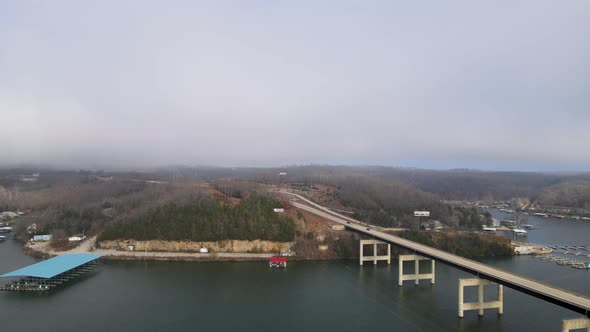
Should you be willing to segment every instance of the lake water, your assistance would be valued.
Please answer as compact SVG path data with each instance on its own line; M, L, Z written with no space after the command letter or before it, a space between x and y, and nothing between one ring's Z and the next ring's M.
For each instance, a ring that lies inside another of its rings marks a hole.
M432 286L426 281L416 288L408 282L404 287L397 287L397 264L360 267L357 261L290 262L286 270L271 270L265 262L123 262L107 261L98 270L49 294L0 293L0 331L283 331L555 331L560 329L562 319L582 317L575 313L515 291L505 288L505 314L499 318L494 310L489 310L481 320L475 311L466 312L465 319L457 319L457 278L473 276L438 263L436 285ZM530 257L521 256L502 259L486 259L486 263L590 296L590 271L578 270ZM534 220L528 222L542 228L529 232L529 239L536 243L589 245L590 223L546 219ZM37 261L22 253L21 246L13 241L0 242L0 273L8 272ZM466 293L466 300L475 300L475 288ZM491 287L486 294L490 299L494 296Z
M527 223L540 228L528 231L527 240L532 243L548 245L590 245L590 221L581 221L569 219L545 218L532 215L528 217ZM496 209L491 209L490 211L493 217L499 220L514 220L514 215L502 212Z

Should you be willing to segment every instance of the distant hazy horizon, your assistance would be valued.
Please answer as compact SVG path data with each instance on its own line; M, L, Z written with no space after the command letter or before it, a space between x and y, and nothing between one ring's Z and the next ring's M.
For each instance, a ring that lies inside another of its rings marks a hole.
M201 164L192 165L184 164L177 164L141 166L99 165L69 165L47 164L19 163L12 164L0 164L0 170L21 169L36 171L48 170L53 171L86 171L97 172L101 171L108 172L153 172L180 169L211 169L215 168L226 169L251 169L288 171L290 169L296 169L304 167L316 167L335 168L344 167L360 170L364 168L385 168L407 170L438 171L444 172L449 171L481 172L486 173L500 172L513 173L530 173L572 175L590 175L590 171L581 169L540 169L484 168L462 167L427 167L417 166L395 165L363 164L337 164L317 163L270 165L223 165Z
M69 1L29 2L8 0L0 2L0 166L43 165L61 168L132 169L174 165L206 165L263 167L302 164L376 165L438 169L462 168L509 171L574 172L590 170L590 6L589 1L455 2L398 3L385 1L209 2L108 1L92 2Z

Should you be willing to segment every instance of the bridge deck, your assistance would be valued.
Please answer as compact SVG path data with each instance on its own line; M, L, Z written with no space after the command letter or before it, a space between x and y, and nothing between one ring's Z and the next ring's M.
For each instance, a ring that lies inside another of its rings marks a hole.
M307 204L293 202L294 206L344 225L349 228L387 242L397 245L424 256L434 259L489 280L526 293L561 306L590 317L590 298L522 276L493 267L440 250L373 229L354 219L337 214L330 210L312 202L302 196L287 192L281 192L286 194L293 195Z

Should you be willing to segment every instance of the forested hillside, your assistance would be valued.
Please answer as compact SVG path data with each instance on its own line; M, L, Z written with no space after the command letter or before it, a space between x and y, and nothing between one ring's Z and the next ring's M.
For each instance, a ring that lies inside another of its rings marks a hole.
M439 203L437 199L432 195L418 190L394 181L378 181L368 178L351 178L339 180L336 186L336 197L344 206L352 208L355 212L355 217L377 225L388 226L398 226L400 223L405 224L414 220L413 211L418 210L428 210L432 211L433 215L439 216L448 215L447 207Z
M266 210L257 209L260 204L270 204L260 197L255 205L248 198L250 192L258 192L269 186L303 186L328 188L329 199L321 202L353 211L356 218L378 225L391 226L415 227L414 210L431 210L431 219L438 220L456 229L480 229L479 213L474 209L443 204L444 200L502 200L517 197L546 206L564 206L590 209L590 174L551 174L516 172L488 172L465 170L444 171L386 167L310 166L296 166L277 168L246 168L192 167L161 169L151 172L124 172L114 173L82 171L61 171L26 169L0 170L0 210L27 212L15 228L17 236L25 241L32 233L25 232L25 228L33 224L37 227L37 234L52 234L55 239L65 239L74 234L84 232L88 235L95 235L107 227L106 236L139 236L155 238L175 238L214 239L230 236L236 239L275 239L292 234L290 228L278 229L269 221L279 217ZM22 181L22 176L41 173L37 181L30 183ZM187 197L200 197L190 204L179 204ZM209 214L220 217L221 222L214 227ZM190 214L198 215L202 219L190 224ZM225 200L228 206L220 206L214 202ZM247 219L235 217L239 210ZM194 211L203 208L202 215ZM241 204L230 207L241 200ZM246 210L255 214L247 215Z
M201 196L179 203L171 202L150 210L143 214L119 220L106 228L98 240L130 239L141 240L176 240L213 241L230 239L235 240L254 240L293 241L295 234L295 223L288 217L274 212L273 208L282 206L280 202L268 197L256 195L251 195L235 206L221 205L209 196Z
M551 187L545 188L539 196L538 199L539 204L546 206L563 206L581 208L590 210L590 181L577 181L573 182L566 182Z
M439 199L448 200L506 200L517 197L528 198L532 201L540 198L548 202L553 202L566 205L575 204L579 207L588 202L585 198L588 192L585 188L590 180L590 173L571 174L553 173L484 171L462 169L450 170L436 170L374 166L366 166L362 167L348 166L312 165L308 166L295 166L279 168L239 168L235 169L225 168L197 168L193 173L204 179L209 179L217 177L251 179L257 181L269 183L311 183L332 185L346 178L369 178L375 181L394 181L416 189L436 195ZM558 198L551 193L558 193L565 196ZM541 192L548 190L546 194L541 197ZM281 172L286 174L281 177Z
M15 226L17 238L25 240L34 233L41 234L52 234L56 240L66 238L72 235L84 232L88 235L94 235L101 231L105 223L118 216L132 213L149 207L156 203L173 199L180 196L185 196L194 189L189 186L177 186L151 185L141 182L115 179L107 182L99 182L84 174L59 172L51 173L46 171L36 183L24 183L17 181L8 185L5 177L4 182L8 186L0 186L0 210L21 211L26 212ZM35 232L27 233L25 229L33 224L37 227Z
M417 210L426 210L431 212L431 219L435 219L456 227L466 229L478 229L481 225L478 210L473 209L454 207L440 202L435 195L430 194L392 180L377 181L373 179L366 179L362 178L342 181L337 185L336 198L344 205L353 209L355 213L355 217L373 224L383 226L394 226L413 227L417 224L417 220L412 214Z
M282 180L287 182L314 181L318 183L331 182L333 178L352 177L366 177L378 180L392 180L429 193L436 194L439 198L449 200L478 200L482 199L497 200L509 199L515 197L530 197L539 193L542 189L565 181L589 178L588 174L579 176L525 172L494 172L471 170L435 170L388 167L362 167L340 166L302 166L285 169L288 174ZM272 181L277 179L276 175L270 173L266 179ZM260 178L265 179L259 175L254 175Z

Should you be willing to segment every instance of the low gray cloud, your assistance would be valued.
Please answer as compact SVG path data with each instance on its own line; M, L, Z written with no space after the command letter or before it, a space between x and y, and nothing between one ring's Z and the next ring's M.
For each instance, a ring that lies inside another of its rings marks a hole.
M542 169L590 169L590 154L585 152L590 144L590 24L590 2L509 1L486 4L464 1L449 3L341 2L273 2L109 1L91 2L69 1L36 2L4 1L0 6L0 165L26 162L78 167L104 166L127 167L174 164L275 165L309 162L402 165L426 167L462 167Z

